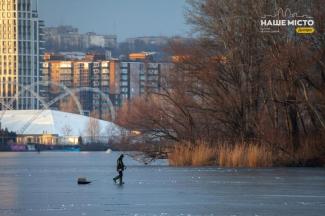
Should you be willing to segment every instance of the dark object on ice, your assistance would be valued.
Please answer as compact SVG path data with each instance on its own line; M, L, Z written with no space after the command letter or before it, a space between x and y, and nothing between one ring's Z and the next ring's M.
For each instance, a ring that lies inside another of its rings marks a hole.
M121 154L117 161L117 171L119 174L119 175L113 178L113 180L116 184L116 182L119 178L119 183L120 185L124 184L123 179L123 172L125 169L126 168L123 162L123 158L124 156L125 155Z
M90 181L89 181L85 178L78 178L78 184L89 184L92 182Z

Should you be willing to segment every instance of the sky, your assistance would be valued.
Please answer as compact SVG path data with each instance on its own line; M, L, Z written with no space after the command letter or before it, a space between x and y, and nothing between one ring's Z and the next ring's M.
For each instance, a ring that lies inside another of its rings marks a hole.
M40 18L45 20L45 26L71 25L79 28L80 33L91 32L95 32L99 34L116 34L120 42L130 37L145 36L186 36L189 32L189 27L186 23L184 16L186 5L186 0L38 0L38 6Z

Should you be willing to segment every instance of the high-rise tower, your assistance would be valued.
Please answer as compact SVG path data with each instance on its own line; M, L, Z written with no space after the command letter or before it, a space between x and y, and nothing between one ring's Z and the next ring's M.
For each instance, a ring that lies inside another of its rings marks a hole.
M39 109L39 104L37 96L39 92L39 87L38 83L40 75L40 33L42 26L39 21L37 9L37 4L36 0L1 0L0 3L0 109L8 108L8 104L14 109Z

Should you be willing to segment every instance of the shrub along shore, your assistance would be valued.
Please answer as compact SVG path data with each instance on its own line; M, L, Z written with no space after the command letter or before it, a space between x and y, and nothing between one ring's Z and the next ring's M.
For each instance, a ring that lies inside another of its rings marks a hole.
M230 145L226 143L211 146L202 141L194 145L187 142L177 144L173 146L168 156L169 163L173 166L209 166L232 167L239 167L256 168L267 167L290 166L298 166L296 167L309 166L313 167L320 166L325 166L325 158L322 154L317 143L307 142L295 151L288 149L276 150L276 149L255 143L239 143Z

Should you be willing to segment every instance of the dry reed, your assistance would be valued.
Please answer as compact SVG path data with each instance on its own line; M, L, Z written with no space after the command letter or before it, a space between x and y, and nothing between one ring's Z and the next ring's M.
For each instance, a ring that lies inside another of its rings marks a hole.
M218 165L224 167L268 167L272 166L272 153L264 147L259 146L254 144L240 144L233 146L221 145L217 151Z
M169 159L169 163L174 166L200 166L211 165L215 164L215 158L216 154L215 149L203 142L201 142L196 145L190 145L192 144L186 142L175 146L173 149L173 151L169 154L168 159Z
M196 166L217 165L223 167L268 167L272 166L272 153L265 148L253 144L249 145L241 144L232 146L228 146L224 144L217 147L212 147L208 145L204 142L201 142L195 145L192 145L188 143L176 145L173 150L169 155L169 163L173 166Z

